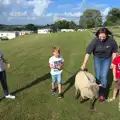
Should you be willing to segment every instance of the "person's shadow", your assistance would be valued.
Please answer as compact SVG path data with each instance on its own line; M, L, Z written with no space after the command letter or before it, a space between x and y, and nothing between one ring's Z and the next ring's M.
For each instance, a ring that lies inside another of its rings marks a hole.
M63 82L63 85L67 85L69 86L63 91L63 95L74 85L75 79L75 75L74 75L68 79L64 84ZM70 85L68 85L68 84L69 84Z
M106 91L106 97L107 99L111 90L111 88L113 81L113 76L112 69L110 69L108 75L108 81Z
M50 78L50 73L48 73L44 75L43 76L38 78L35 80L34 80L30 83L24 86L23 87L16 90L10 93L13 95L14 95L23 91L29 88L31 88L31 87L36 85L39 84L39 83L44 81ZM2 97L1 99L0 97L0 101L4 99L6 97Z

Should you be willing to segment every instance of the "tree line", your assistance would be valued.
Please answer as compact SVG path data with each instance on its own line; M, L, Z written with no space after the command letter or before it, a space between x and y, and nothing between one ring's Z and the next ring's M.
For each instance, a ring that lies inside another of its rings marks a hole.
M84 11L82 16L80 16L80 19L79 24L84 28L91 28L95 27L108 26L119 26L120 24L120 9L116 8L111 9L108 13L108 14L105 19L105 21L103 21L103 17L105 16L102 16L101 12L98 10L92 9L88 9Z
M32 24L24 25L24 26L2 25L0 23L0 30L4 30L4 31L8 30L11 31L15 31L28 30L37 31L38 28L51 28L51 32L55 32L59 30L60 29L73 29L77 30L79 28L83 28L83 29L99 27L106 26L119 26L120 24L120 9L118 8L114 8L110 10L108 14L105 19L105 21L103 21L103 17L100 11L101 10L92 9L88 9L84 11L82 16L80 16L79 24L78 26L75 22L71 21L64 20L60 20L50 25L48 24L44 26L39 26Z

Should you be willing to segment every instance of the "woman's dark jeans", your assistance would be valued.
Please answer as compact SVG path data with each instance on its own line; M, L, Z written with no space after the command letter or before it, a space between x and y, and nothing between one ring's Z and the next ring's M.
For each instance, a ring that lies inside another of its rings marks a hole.
M105 90L107 86L107 82L108 82L107 78L111 63L111 58L103 59L105 58L99 58L95 56L94 57L94 67L96 75L97 81L98 82L99 82L104 86L100 89L99 94L99 95L103 95L101 94L105 95Z

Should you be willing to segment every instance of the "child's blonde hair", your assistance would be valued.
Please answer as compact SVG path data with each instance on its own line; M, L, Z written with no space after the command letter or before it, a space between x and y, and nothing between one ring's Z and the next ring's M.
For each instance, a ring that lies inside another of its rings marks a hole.
M53 47L53 52L57 51L60 55L60 48L56 47Z

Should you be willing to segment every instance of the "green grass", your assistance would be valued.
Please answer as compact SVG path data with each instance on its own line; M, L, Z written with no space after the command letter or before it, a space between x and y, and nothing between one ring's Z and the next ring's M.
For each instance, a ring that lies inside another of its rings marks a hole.
M92 39L94 37L91 33L87 32L82 32L78 33L62 33L43 35L31 35L24 37L20 37L14 40L6 41L0 41L0 49L4 52L5 58L7 58L11 64L15 72L11 72L7 69L8 84L10 92L16 93L16 99L12 100L4 99L0 101L0 120L103 120L107 119L112 120L119 120L120 116L117 107L117 101L110 103L105 103L101 104L97 102L95 107L97 111L91 114L89 111L89 101L81 105L79 101L74 99L74 95L75 89L72 83L74 80L74 73L80 69L82 62L84 58L86 48L88 44ZM52 56L52 46L55 45L61 47L61 55L63 55L65 60L65 64L64 68L68 71L63 71L63 83L67 82L68 83L62 87L66 91L63 99L59 100L54 96L52 96L50 91L51 87L51 80L49 74L50 68L49 70L48 63L49 57ZM87 66L90 72L94 74L92 55ZM4 95L1 87L0 92L1 97ZM120 40L117 37L116 40ZM111 90L110 97L112 93Z

